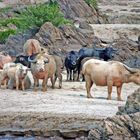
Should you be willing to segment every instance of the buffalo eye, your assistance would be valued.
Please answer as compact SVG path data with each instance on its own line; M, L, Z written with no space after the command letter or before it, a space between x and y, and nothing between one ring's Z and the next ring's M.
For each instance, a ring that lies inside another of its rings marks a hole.
M44 63L48 63L49 62L46 58L46 60L44 60Z

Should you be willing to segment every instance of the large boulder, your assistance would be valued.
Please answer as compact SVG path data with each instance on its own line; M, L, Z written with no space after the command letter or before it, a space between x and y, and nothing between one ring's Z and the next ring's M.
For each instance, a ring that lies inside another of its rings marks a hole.
M134 41L128 38L127 36L123 35L121 36L119 37L121 38L115 39L112 43L112 45L113 47L118 49L117 54L114 58L114 60L120 61L131 67L135 67L140 68L140 51L138 49L138 44Z
M88 138L94 140L98 140L102 139L107 140L107 139L116 140L136 140L140 139L140 87L137 91L128 97L127 101L124 107L120 107L118 113L116 113L120 115L115 115L114 117L110 117L106 119L93 129L89 132Z
M98 13L95 8L89 6L85 1L86 0L59 0L58 2L61 8L61 10L64 14L66 18L73 19L78 18L87 20L86 21L86 22L94 24L92 23L101 23L106 22L106 18L105 20L102 16L101 17Z
M48 48L49 52L55 54L64 55L69 51L73 50L77 50L81 48L83 46L90 45L88 46L92 45L95 40L99 45L100 40L94 36L94 32L91 30L78 28L78 30L75 26L71 25L64 25L57 28L51 23L49 22L47 22L43 24L39 31L35 36L36 39L39 40L40 43L44 45L44 47Z

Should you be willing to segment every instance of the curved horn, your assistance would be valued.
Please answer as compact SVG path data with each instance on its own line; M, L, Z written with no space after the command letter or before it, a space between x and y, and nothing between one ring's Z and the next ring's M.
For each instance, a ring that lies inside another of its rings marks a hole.
M44 63L49 63L49 59L47 57L44 61Z
M29 55L28 60L29 62L34 63L37 61L36 58L32 60Z
M131 73L135 73L140 71L139 69L135 68L131 68L124 64L123 65L126 69L127 70Z

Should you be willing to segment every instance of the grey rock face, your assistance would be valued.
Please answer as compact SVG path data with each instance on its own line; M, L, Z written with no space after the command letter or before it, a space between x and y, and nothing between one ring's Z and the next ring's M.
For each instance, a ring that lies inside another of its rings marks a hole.
M89 133L88 138L94 140L101 140L99 139L108 140L108 139L115 140L127 140L129 139L136 140L140 139L140 87L137 91L128 97L127 101L124 107L121 107L117 114L120 114L118 115L113 116L115 117L107 118L107 119L103 121L103 125L102 122L96 129L92 129ZM99 129L102 128L104 129Z

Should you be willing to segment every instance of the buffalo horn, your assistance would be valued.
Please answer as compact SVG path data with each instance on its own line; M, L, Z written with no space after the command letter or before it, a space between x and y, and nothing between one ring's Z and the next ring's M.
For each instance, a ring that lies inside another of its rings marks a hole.
M45 59L44 62L45 63L49 63L49 59Z
M126 69L131 73L135 73L139 71L139 69L135 68L131 68L124 64L123 64Z
M34 63L38 60L34 59L32 60L29 55L28 60L29 62Z

